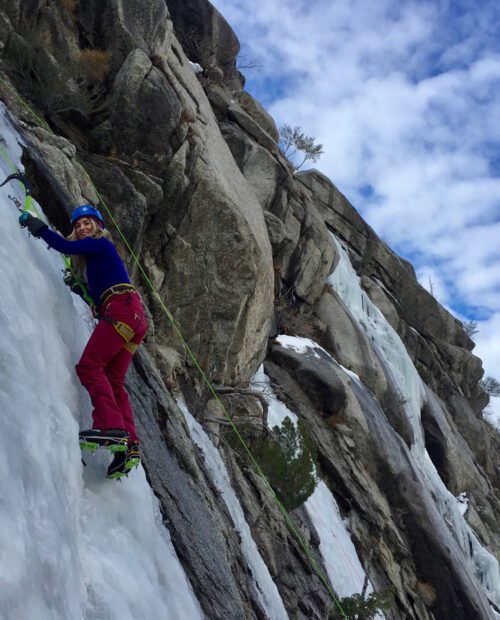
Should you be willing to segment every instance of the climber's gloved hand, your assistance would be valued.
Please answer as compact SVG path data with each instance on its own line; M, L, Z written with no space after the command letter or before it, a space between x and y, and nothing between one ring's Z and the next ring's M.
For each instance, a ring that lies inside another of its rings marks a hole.
M33 236L38 237L41 229L47 225L46 223L39 219L33 216L28 212L24 210L19 217L19 222L22 228L27 227L29 231Z
M65 285L71 288L76 284L76 279L70 269L65 269L63 272L63 280Z
M65 284L70 288L71 292L79 296L88 304L89 304L94 318L97 318L97 313L93 304L90 304L90 299L87 293L87 283L82 279L78 279L74 273L70 268L66 268L63 272L63 280Z
M72 292L82 297L85 289L85 283L77 279L73 272L69 268L64 270L63 275L63 280L65 285L69 287Z

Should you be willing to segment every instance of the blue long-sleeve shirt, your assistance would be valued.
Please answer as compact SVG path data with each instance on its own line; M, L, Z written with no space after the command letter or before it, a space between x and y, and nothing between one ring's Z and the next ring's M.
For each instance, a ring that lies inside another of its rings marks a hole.
M49 246L62 253L69 255L85 255L87 263L87 279L88 291L98 308L101 294L112 286L121 283L130 283L128 272L113 243L104 237L99 238L87 237L81 240L70 241L45 226L40 230L39 235Z

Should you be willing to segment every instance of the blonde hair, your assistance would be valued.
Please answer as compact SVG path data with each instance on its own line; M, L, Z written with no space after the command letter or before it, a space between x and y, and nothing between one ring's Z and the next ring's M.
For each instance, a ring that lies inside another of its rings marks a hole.
M72 268L75 274L80 278L84 278L86 266L86 259L84 255L72 255L70 258ZM91 236L96 239L104 237L110 241L113 242L111 234L107 229L101 228L97 222L93 217L89 217L92 228ZM74 226L72 232L65 238L70 241L77 241L79 240Z

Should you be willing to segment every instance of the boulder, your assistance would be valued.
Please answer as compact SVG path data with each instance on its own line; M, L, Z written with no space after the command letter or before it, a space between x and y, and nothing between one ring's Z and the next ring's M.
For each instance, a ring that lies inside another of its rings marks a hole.
M80 4L78 11L78 22L82 38L88 42L88 47L103 48L112 52L110 57L111 69L111 75L115 75L120 68L131 51L138 49L148 56L163 55L168 53L174 40L173 28L164 0L148 0L147 11L142 0L108 0L104 6L99 0L90 0Z
M110 213L105 208L101 207L107 226L112 231L115 241L123 250L125 255L130 247L136 255L140 255L147 214L147 202L145 197L138 191L130 180L118 166L113 163L98 156L85 160L85 166L97 186L101 188L101 194L105 201ZM136 276L138 267L128 254L129 267L132 275ZM120 233L115 228L113 219L119 223ZM128 249L122 236L126 239Z
M272 346L269 354L268 359L286 370L293 376L304 392L324 417L328 418L342 411L346 401L346 394L344 386L337 374L337 368L332 359L319 347L307 348L305 352L299 353L278 343Z
M274 258L281 277L293 289L298 297L309 304L313 304L319 297L322 291L326 277L330 274L337 259L336 249L332 242L331 237L313 202L308 201L306 197L292 188L289 192L282 194L281 200L273 206L272 213L283 221L289 241L276 252Z
M112 90L109 122L112 127L111 143L119 153L139 162L145 171L150 170L150 165L154 161L156 175L161 175L172 157L172 139L181 117L181 105L175 91L161 70L153 65L148 57L143 51L137 49L130 52L115 78ZM123 110L128 110L128 114L123 114Z
M233 102L228 106L227 113L228 120L236 123L259 144L272 154L278 154L277 146L275 141L258 123L237 104Z
M216 618L243 618L255 595L250 579L243 569L244 563L239 540L222 498L211 488L208 475L189 434L183 415L170 395L150 357L141 349L136 356L127 378L127 385L135 411L140 412L137 418L137 427L149 481L155 490L163 513L166 517L172 543L189 579L195 594L207 617ZM227 558L235 559L241 557L234 563Z
M9 18L5 12L2 9L0 12L0 52L2 51L6 44L9 36L13 30L12 24Z
M54 190L57 187L57 193L66 215L69 215L73 208L80 204L87 202L97 205L99 201L97 194L86 171L76 159L76 149L69 141L62 137L52 134L43 128L38 127L25 134L29 147L27 154L28 159L33 157L32 161L38 170L39 179L49 178ZM34 190L42 205L51 204L50 196L44 196L43 192ZM54 222L58 222L57 215L54 211ZM48 211L51 215L50 206Z
M1 29L2 36L11 32L14 25L17 25L19 19L21 6L21 0L0 0L0 20L2 24ZM4 37L1 42L5 43Z
M422 413L422 424L427 452L434 464L442 480L453 495L457 496L465 489L482 496L488 494L488 484L478 470L475 459L470 447L458 431L452 417L446 410L445 404L436 397L430 389L426 388L426 401Z
M366 335L358 329L358 325L334 290L327 288L321 295L316 311L317 316L324 322L327 327L325 346L340 364L356 373L360 378L377 396L381 400L385 395L387 388L387 382L384 371Z
M267 209L274 199L277 188L285 178L286 174L282 167L273 155L263 146L253 139L237 124L223 121L220 126L222 134L228 145L235 160L250 186L263 209Z
M279 140L279 133L273 118L270 115L258 101L247 92L243 91L239 97L239 103L242 108L277 144Z
M168 9L173 23L176 35L190 61L199 63L204 70L209 71L217 68L221 69L223 79L230 83L235 90L242 91L243 80L236 68L236 58L240 50L240 44L234 32L225 19L213 5L205 0L167 0Z

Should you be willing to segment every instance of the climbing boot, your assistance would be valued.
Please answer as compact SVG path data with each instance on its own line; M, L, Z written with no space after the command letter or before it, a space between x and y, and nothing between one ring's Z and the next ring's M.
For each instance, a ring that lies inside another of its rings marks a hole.
M140 462L140 453L139 444L136 442L132 442L128 447L127 452L115 452L113 460L108 468L107 474L107 478L118 479L128 475L133 468L138 466Z
M108 429L104 430L96 429L87 430L81 431L79 435L79 440L81 449L95 452L99 447L104 447L113 452L127 452L129 435L128 432L122 429Z

